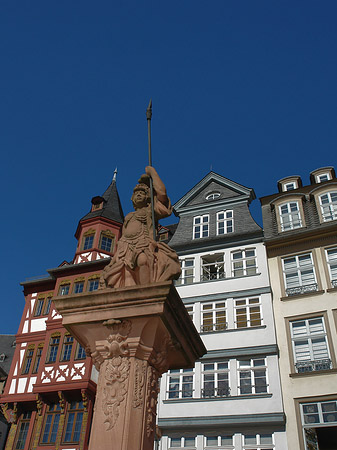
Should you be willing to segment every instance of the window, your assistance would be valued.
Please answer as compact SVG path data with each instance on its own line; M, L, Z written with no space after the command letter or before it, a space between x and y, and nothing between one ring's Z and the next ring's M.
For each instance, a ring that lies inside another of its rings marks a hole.
M83 250L87 250L92 248L93 247L94 237L95 236L94 233L90 233L90 234L84 236L83 241Z
M211 193L206 196L206 200L214 200L220 197L221 193L220 195L220 192L213 192Z
M242 328L258 326L262 324L260 298L247 298L245 299L235 300L235 324L236 328Z
M206 281L217 280L225 278L224 257L224 253L220 254L208 255L201 258L201 281Z
M232 252L232 276L235 277L248 276L253 275L257 273L256 257L256 253L255 248L246 249Z
M39 368L40 361L43 349L43 343L40 343L38 346L37 351L35 357L34 364L33 368L32 373L37 373Z
M179 285L188 284L192 284L194 281L194 258L186 258L188 259L181 260L181 264L182 272L180 277L175 284Z
M238 360L239 383L239 395L250 394L258 394L267 392L266 365L265 358L256 359Z
M337 287L337 248L333 248L331 249L327 249L326 252L327 260L329 268L331 283L333 287Z
M20 418L17 435L15 446L15 450L23 450L25 446L26 441L30 423L31 416L31 412L24 412L21 416Z
M113 252L114 242L115 237L113 233L109 231L106 231L101 233L99 247L101 249L104 251L112 253Z
M283 187L284 188L283 191L289 191L297 189L297 185L296 182L288 182L290 183L285 183Z
M71 443L79 442L82 423L83 417L83 401L74 401L69 404L69 408L67 413L66 422L66 427L64 437L64 443L72 442Z
M192 321L194 320L194 304L190 304L192 305L185 305L187 311Z
M44 303L44 297L40 298L38 298L36 303L35 308L34 316L40 316L42 314Z
M248 434L243 436L243 450L274 450L273 435L271 434L256 434L248 435Z
M27 374L29 373L32 362L34 351L34 345L29 345L27 349L24 361L23 367L22 374Z
M64 337L61 355L60 361L69 361L71 357L71 353L73 345L74 339L70 334L66 334Z
M205 215L201 216L198 216L194 217L193 222L193 239L204 238L209 236L209 215Z
M82 293L84 288L84 281L77 281L76 283L75 281L74 288L74 294Z
M286 231L302 227L302 222L300 214L298 202L290 202L279 206L281 231Z
M170 438L170 444L169 448L195 448L196 446L196 442L195 444L196 438L194 437L177 437L173 438Z
M175 369L169 371L168 376L168 388L167 397L168 399L183 398L193 398L193 389L194 369Z
M58 350L59 345L60 341L60 335L61 334L57 333L54 336L53 334L50 340L47 358L47 363L53 363L56 361Z
M94 291L98 289L99 285L99 278L95 278L93 279L89 279L88 282L88 291Z
M217 213L217 234L220 235L231 233L234 231L233 211L222 211Z
M302 424L306 425L307 423L311 427L314 425L327 425L331 424L336 425L337 423L337 401L333 400L332 401L316 402L304 403L300 405L301 408Z
M286 293L288 296L310 292L317 291L318 287L315 274L313 261L311 252L306 254L298 255L282 259L283 265L284 277L286 289Z
M330 361L326 332L323 317L317 317L315 318L303 319L290 322L291 334L293 348L293 352L296 372L300 373L331 369L331 359Z
M316 180L317 183L321 183L327 181L331 179L331 177L330 173L323 173L315 176Z
M202 397L206 398L213 397L222 397L229 396L230 391L229 386L229 367L228 362L221 362L204 363L202 366L202 380L203 382Z
M205 303L201 305L201 311L202 319L201 332L211 332L223 330L227 329L226 314L226 304L224 300L219 302Z
M48 406L45 418L45 421L42 434L42 438L41 443L44 444L54 444L56 441L57 434L60 417L61 409L59 403L55 403Z
M324 222L335 220L337 219L337 193L336 191L334 192L329 192L319 196L319 200L321 208L322 217Z
M43 314L46 315L48 315L50 310L52 299L51 295L50 297L49 295L46 300Z
M3 352L0 356L0 362L4 362L6 357L6 356Z
M59 296L68 295L69 293L70 287L70 283L65 283L61 284L61 285L59 289L59 294L58 294Z
M86 353L84 348L78 343L77 346L76 351L75 360L84 359L86 358Z
M204 438L205 442L205 446L206 448L210 447L213 449L219 447L223 449L227 449L228 448L233 449L233 436L231 435L225 435L219 436L215 435L213 436L205 436Z

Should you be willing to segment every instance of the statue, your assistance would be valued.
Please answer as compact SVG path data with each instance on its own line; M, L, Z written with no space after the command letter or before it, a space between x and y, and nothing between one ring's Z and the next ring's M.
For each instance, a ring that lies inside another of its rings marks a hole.
M121 237L117 244L115 253L111 261L102 272L100 279L100 289L111 287L117 288L127 286L140 285L171 280L179 278L181 271L180 264L176 252L163 242L157 242L153 237L153 230L159 219L170 216L172 212L172 207L166 192L165 186L153 166L146 166L146 174L142 175L134 189L131 198L135 211L128 214L125 218ZM150 177L153 185L153 195L154 225L152 215L151 206Z

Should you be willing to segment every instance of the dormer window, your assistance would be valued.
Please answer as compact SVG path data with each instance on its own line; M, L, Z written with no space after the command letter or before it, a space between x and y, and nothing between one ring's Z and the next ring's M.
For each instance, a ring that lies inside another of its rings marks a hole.
M209 236L209 215L205 215L201 216L197 216L193 218L193 239L195 239L204 238Z
M297 187L297 186L295 182L292 182L284 184L284 191L290 191L298 188Z
M302 222L299 207L298 201L293 201L291 202L285 203L279 206L280 222L282 231L286 231L302 227Z
M319 196L319 201L321 208L322 217L324 222L335 220L337 219L337 191L332 191L334 192L328 192L323 194Z
M220 197L221 194L218 192L215 191L210 193L206 196L206 200L214 200Z
M6 355L3 353L0 355L0 362L4 362L5 360Z
M103 204L104 200L103 197L99 196L95 196L97 197L93 197L91 201L92 203L92 207L91 212L99 210L103 208Z
M325 182L335 178L335 171L333 167L326 167L318 169L317 169L311 172L310 175L311 184L317 184Z
M233 212L232 210L228 210L226 211L222 211L217 213L217 235L221 235L234 232L234 225Z

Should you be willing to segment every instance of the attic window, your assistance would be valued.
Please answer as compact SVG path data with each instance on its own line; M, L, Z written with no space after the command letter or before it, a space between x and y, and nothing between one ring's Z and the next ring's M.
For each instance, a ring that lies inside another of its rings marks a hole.
M212 192L206 196L206 200L214 200L220 197L220 193L218 192L214 192L216 191Z
M97 197L93 197L91 201L92 203L92 211L96 211L97 210L102 209L104 200L103 197L99 196L95 196Z

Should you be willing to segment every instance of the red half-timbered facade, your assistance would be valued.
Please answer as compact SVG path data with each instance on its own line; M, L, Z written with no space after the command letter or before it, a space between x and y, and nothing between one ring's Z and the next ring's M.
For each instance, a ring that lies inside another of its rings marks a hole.
M93 198L90 212L80 220L75 236L79 242L72 263L64 262L58 267L48 271L48 276L22 283L25 297L25 306L16 339L16 348L4 392L0 399L3 414L11 425L4 450L87 450L98 374L85 350L62 325L62 318L55 309L53 303L53 296L74 294L79 295L83 292L97 290L100 273L109 261L120 235L124 218L116 186L116 173L112 182L104 194Z

